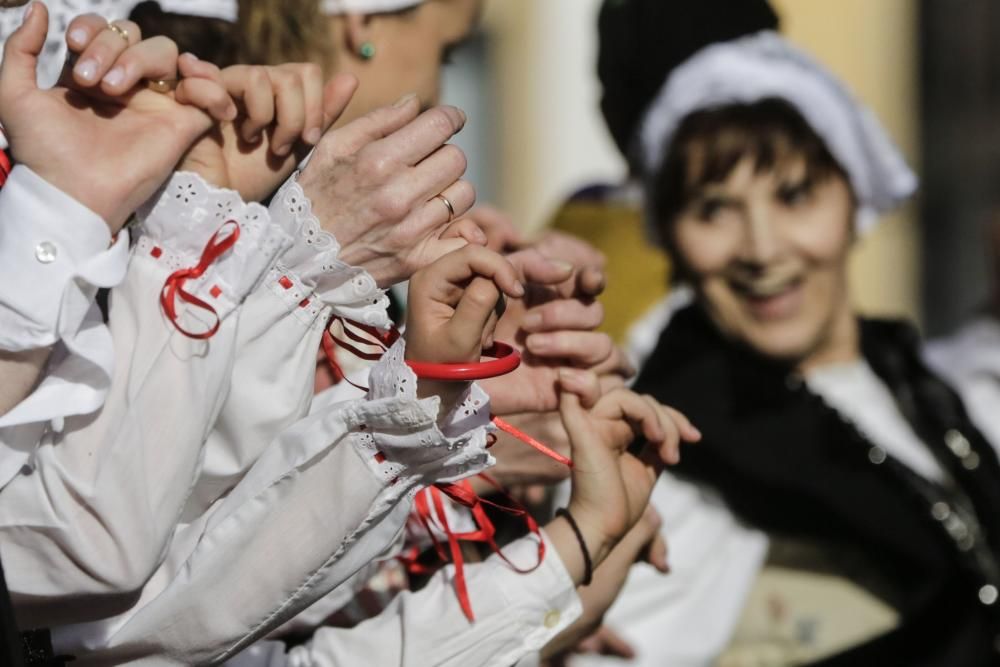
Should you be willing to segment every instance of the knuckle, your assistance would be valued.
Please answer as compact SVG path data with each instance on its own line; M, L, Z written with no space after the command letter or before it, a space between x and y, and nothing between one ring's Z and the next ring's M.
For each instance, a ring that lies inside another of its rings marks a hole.
M322 69L318 64L310 62L301 64L300 69L300 74L303 79L310 80L320 80L322 77Z
M426 122L433 131L445 137L451 136L458 129L450 115L443 107L435 107L425 112L424 117Z
M380 219L393 221L400 220L408 214L409 210L408 202L404 199L391 191L382 192L375 196L373 204L373 210Z
M358 160L357 166L361 176L366 180L372 182L385 182L395 173L397 166L394 160L383 154L363 153Z
M447 144L440 149L441 155L455 171L462 173L466 171L468 165L468 161L464 152L457 146L453 144Z

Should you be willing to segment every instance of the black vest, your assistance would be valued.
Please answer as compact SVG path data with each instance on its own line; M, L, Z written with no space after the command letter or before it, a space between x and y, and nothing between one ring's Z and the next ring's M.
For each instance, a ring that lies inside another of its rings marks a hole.
M676 475L714 487L741 520L771 534L862 552L888 588L887 600L900 614L898 629L821 663L825 665L881 665L958 667L1000 664L1000 567L1000 467L995 452L970 421L958 396L922 364L917 333L904 323L860 321L863 356L892 393L902 414L957 484L948 489L921 478L886 453L809 390L790 367L764 359L724 339L696 305L677 312L642 371L635 388L685 412L704 434L702 443L685 448Z

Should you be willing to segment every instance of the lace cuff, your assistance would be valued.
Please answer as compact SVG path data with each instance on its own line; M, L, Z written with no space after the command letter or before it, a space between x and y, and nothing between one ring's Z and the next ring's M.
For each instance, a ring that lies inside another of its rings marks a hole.
M418 400L416 393L417 378L403 360L405 342L400 338L373 368L370 375L368 400L357 403L347 415L345 421L352 434L352 443L377 477L385 482L392 491L386 501L393 502L401 496L438 482L448 482L466 478L492 466L496 462L486 449L488 432L492 431L488 398L476 385L472 385L461 403L439 422L440 399L436 396Z
M239 226L240 234L235 246L211 263L200 278L188 280L184 289L214 306L221 320L229 314L260 281L264 273L291 241L284 229L271 221L267 210L257 203L245 203L237 192L208 185L199 175L189 172L175 172L165 186L138 214L139 226L138 239L133 250L134 257L147 257L161 266L166 274L185 268L194 267L200 262L207 243L228 221L235 221Z
M363 269L349 265L338 259L340 246L335 237L322 229L311 209L311 202L293 175L273 198L270 208L270 217L294 239L293 245L280 257L277 274L269 277L268 282L275 291L300 294L303 299L309 299L311 295L330 308L333 313L344 318L385 329L392 324L387 312L389 301L385 291L379 288L372 277Z

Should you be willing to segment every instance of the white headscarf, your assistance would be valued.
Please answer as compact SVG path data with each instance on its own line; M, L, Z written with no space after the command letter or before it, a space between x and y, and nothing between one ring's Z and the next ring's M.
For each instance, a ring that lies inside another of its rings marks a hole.
M900 153L871 111L855 100L846 88L824 67L772 31L764 31L754 35L705 47L674 70L646 112L640 132L643 167L650 176L659 172L677 128L685 117L698 111L734 104L750 104L769 98L778 98L793 106L823 141L833 157L846 172L858 202L857 229L864 232L874 224L877 214L891 210L911 195L917 187L917 180Z
M399 11L419 4L424 0L321 0L322 11L329 15L350 13L365 14Z

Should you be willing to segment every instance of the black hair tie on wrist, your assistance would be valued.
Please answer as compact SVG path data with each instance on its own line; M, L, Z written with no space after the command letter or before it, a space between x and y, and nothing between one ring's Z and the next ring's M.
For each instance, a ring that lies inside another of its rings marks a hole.
M576 521L566 508L558 508L554 514L558 517L563 517L567 520L579 543L583 556L585 572L584 573L584 578L581 584L583 586L587 586L591 584L593 575L593 567L591 557L586 543Z

